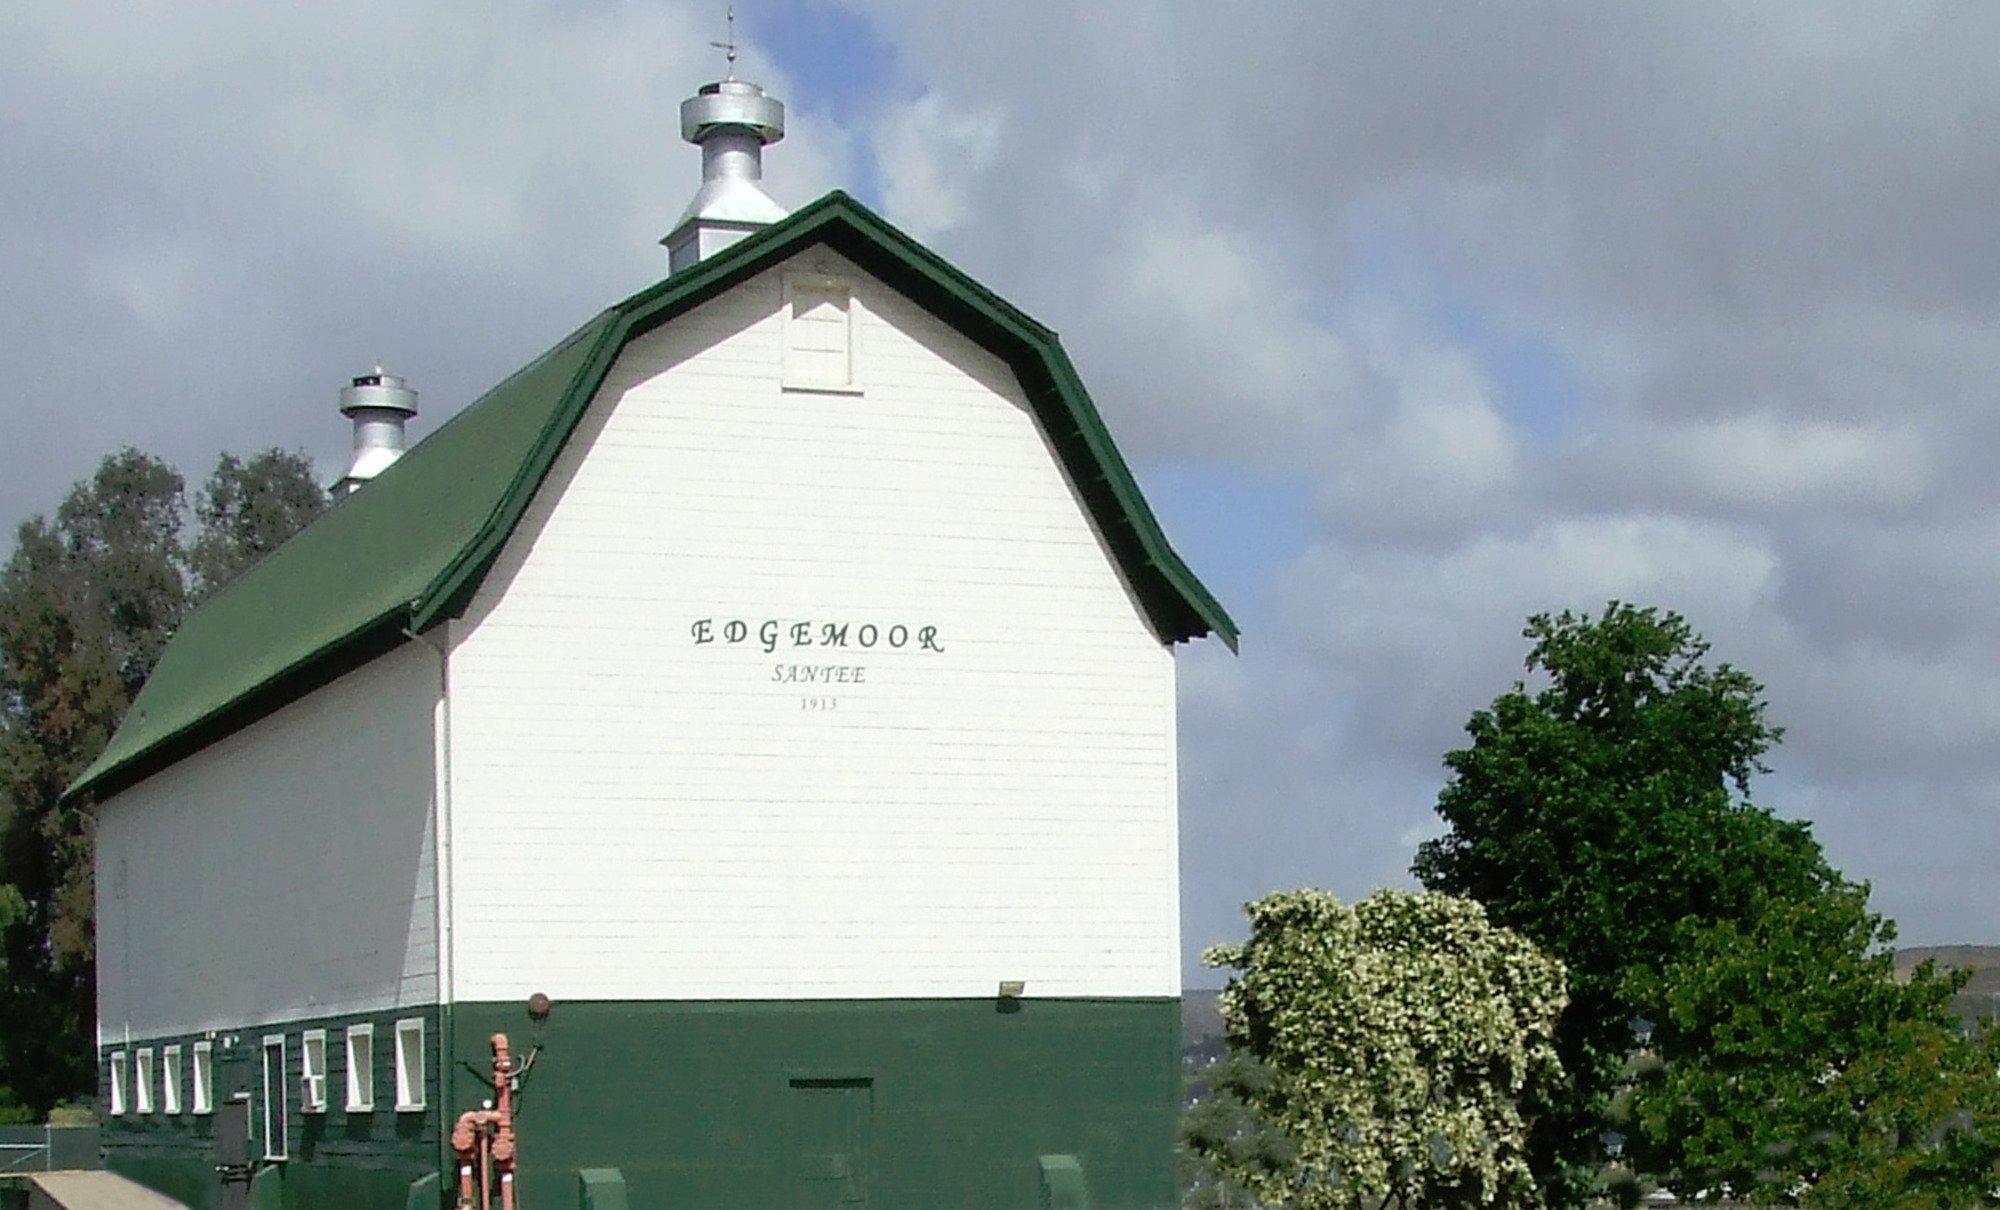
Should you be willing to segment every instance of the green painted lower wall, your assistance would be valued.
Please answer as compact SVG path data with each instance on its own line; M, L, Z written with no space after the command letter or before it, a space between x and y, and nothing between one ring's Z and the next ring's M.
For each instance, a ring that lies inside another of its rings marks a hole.
M214 1094L218 1106L239 1094L250 1094L252 1132L261 1140L262 1040L265 1035L285 1034L290 1158L276 1164L259 1163L260 1141L251 1142L250 1155L259 1168L259 1203L289 1207L352 1207L358 1210L406 1210L409 1184L437 1170L440 1141L436 1041L441 1036L440 1013L432 1007L370 1014L260 1022L217 1033L212 1039ZM216 1115L131 1113L103 1119L102 1136L106 1167L201 1210L218 1205ZM425 1111L400 1113L395 1109L394 1022L411 1017L424 1018L428 1048ZM346 1027L359 1022L373 1022L374 1111L346 1112ZM108 1105L109 1053L118 1049L130 1056L141 1046L155 1048L155 1083L164 1077L159 1051L175 1043L183 1049L180 1105L192 1108L192 1045L207 1035L140 1038L100 1048L100 1104ZM328 1108L324 1113L303 1113L299 1069L302 1034L309 1029L327 1030ZM155 1110L164 1102L155 1088Z
M1075 1157L1093 1210L1177 1206L1173 1163L1179 1092L1179 1005L1163 1000L920 1000L731 1002L557 1002L547 1020L536 1023L519 1004L458 1003L445 1010L248 1024L215 1042L216 1097L261 1093L260 1043L264 1034L286 1034L291 1159L261 1168L257 1205L409 1210L411 1182L441 1176L434 1204L457 1187L445 1137L456 1114L485 1100L490 1034L506 1031L517 1053L536 1052L519 1097L520 1201L538 1210L580 1205L582 1170L617 1170L630 1206L1024 1210L1044 1204L1046 1157ZM203 1210L218 1204L213 1117L153 1114L105 1120L106 1166ZM427 1110L394 1112L393 1021L414 1014L427 1020ZM345 1026L362 1018L375 1022L376 1112L345 1113ZM328 1031L329 1110L320 1116L300 1112L297 1070L300 1035L312 1027ZM134 1040L109 1050L194 1042L172 1037Z
M517 1051L541 1048L522 1088L518 1121L522 1205L543 1208L577 1205L579 1169L619 1169L633 1207L712 1207L1029 1208L1041 1205L1041 1156L1076 1156L1094 1209L1176 1207L1173 1161L1178 1104L1179 1005L1162 1000L993 1000L559 1003L540 1025L518 1004L453 1005L451 1105L474 1106L485 1091L470 1070L487 1060L489 1035L506 1031Z

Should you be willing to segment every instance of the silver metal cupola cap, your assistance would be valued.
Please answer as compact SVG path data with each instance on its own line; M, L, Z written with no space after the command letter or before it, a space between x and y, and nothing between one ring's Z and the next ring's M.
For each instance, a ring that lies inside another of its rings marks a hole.
M704 85L680 106L682 138L702 148L703 178L701 187L670 233L660 242L668 248L670 272L677 272L738 241L759 228L781 220L788 213L761 188L761 149L784 136L784 105L754 84L733 78L735 52L732 33L731 42L716 44L728 52L731 70L723 80Z
M341 389L339 410L353 422L353 459L347 472L333 485L336 496L346 496L400 458L406 449L405 423L417 414L417 392L407 386L403 378L386 372L378 365L372 373L354 378L349 386Z

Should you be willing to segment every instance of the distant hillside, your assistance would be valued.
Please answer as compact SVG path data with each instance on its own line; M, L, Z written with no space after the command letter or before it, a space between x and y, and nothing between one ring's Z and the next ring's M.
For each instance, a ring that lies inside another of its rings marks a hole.
M1980 945L1912 947L1897 950L1896 967L1899 975L1906 976L1924 961L1935 961L1939 967L1952 970L1970 970L1972 979L1954 1000L1954 1008L1961 1020L1969 1026L2000 1014L2000 946Z
M1182 992L1182 1018L1183 1052L1190 1055L1212 1051L1218 1055L1223 1049L1224 1028L1219 1007L1218 992L1212 989L1187 989Z

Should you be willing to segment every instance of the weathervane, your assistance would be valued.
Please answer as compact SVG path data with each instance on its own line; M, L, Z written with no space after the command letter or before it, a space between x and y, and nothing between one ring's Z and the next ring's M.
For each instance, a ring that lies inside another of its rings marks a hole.
M738 56L733 32L734 22L733 4L726 9L727 30L726 41L708 43L712 48L725 50L727 65L725 80L734 80L734 65Z

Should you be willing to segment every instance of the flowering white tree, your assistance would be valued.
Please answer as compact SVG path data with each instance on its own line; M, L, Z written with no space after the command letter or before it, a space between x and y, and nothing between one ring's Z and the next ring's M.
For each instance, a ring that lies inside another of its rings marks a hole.
M1204 961L1238 972L1220 998L1232 1048L1255 1065L1255 1077L1232 1081L1227 1092L1242 1105L1251 1130L1280 1137L1283 1146L1241 1147L1244 1130L1192 1134L1188 1143L1219 1175L1247 1189L1265 1206L1290 1210L1352 1210L1357 1207L1526 1207L1538 1199L1527 1161L1528 1123L1520 1108L1527 1093L1562 1076L1552 1037L1566 998L1563 966L1513 931L1491 924L1477 902L1444 895L1381 890L1349 908L1324 891L1275 893L1247 906L1252 931L1247 943L1209 949Z

